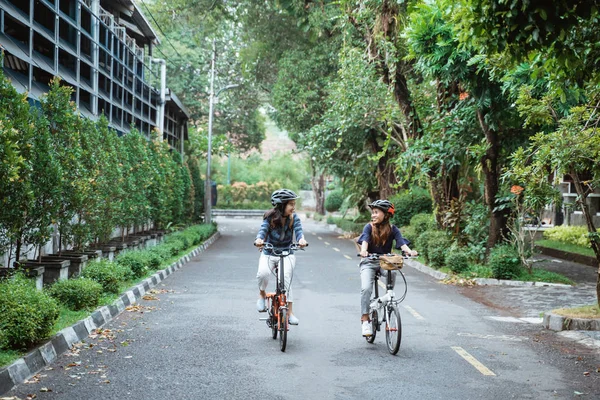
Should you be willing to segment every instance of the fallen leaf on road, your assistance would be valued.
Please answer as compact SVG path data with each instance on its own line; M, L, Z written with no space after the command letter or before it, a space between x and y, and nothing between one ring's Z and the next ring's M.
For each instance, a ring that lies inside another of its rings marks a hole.
M126 356L123 358L127 359L131 359L133 357L131 356Z
M152 295L147 294L142 297L145 300L159 300L158 298Z
M590 374L591 373L587 371L582 374L585 376L589 376Z
M52 392L52 389L50 389L46 387L42 387L40 390L40 392Z

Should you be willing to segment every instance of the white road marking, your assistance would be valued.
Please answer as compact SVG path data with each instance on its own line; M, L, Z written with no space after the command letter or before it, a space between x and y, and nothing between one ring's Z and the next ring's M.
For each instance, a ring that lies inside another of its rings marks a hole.
M324 242L325 245L330 245L330 243L328 242Z
M352 260L352 257L348 256L349 255L344 254L344 257L350 260Z
M334 250L338 252L339 252L341 251L337 248L333 247L333 251Z
M320 240L322 240L322 237L318 236L317 238Z
M412 315L418 320L424 320L424 317L422 316L411 307L407 305L403 305L404 308Z
M489 376L495 376L495 373L494 373L486 367L474 357L461 347L455 346L450 347L455 351L464 359L468 362L480 372L484 375Z
M525 323L540 324L543 322L543 318L535 317L524 317L522 318L510 317L488 316L484 317L487 319L503 322L520 323Z
M470 337L484 339L488 339L506 341L515 341L519 342L528 339L525 337L520 336L504 335L488 335L469 333L458 333L457 336Z

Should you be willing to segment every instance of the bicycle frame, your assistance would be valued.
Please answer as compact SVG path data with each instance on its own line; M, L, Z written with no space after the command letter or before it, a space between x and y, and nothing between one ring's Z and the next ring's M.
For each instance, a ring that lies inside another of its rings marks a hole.
M287 299L285 284L285 280L284 259L300 248L296 243L292 244L288 249L279 249L275 248L269 243L265 243L265 248L272 251L273 256L279 257L279 264L276 270L276 276L277 280L275 293L266 293L266 302L268 314L268 318L259 318L262 320L266 320L267 324L271 329L273 339L276 339L278 332L280 337L280 348L282 352L285 351L287 340L287 333L289 329L289 325Z

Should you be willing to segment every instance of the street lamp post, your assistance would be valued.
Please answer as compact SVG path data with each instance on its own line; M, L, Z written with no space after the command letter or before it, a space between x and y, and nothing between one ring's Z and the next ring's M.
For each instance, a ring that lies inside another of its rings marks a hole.
M211 63L211 76L210 83L209 106L208 135L207 162L207 169L205 183L205 196L204 201L205 223L211 224L212 220L211 212L212 204L211 166L212 140L213 111L214 103L214 99L217 98L222 91L234 88L240 86L237 84L232 84L222 88L215 94L214 91L215 64L216 58L216 44L214 39L213 42L213 53Z

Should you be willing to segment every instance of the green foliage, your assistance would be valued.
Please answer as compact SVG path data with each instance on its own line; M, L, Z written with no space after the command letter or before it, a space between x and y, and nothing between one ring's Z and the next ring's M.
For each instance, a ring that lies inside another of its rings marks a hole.
M343 194L341 190L335 190L328 193L325 202L325 209L329 212L334 212L339 210L342 204L344 199Z
M436 229L437 227L433 214L415 214L410 220L410 225L415 231L417 235L419 235L427 231Z
M464 212L467 217L462 232L469 254L469 258L477 262L484 262L486 251L486 246L488 238L489 226L489 208L484 204L473 201L470 201L465 204Z
M463 250L456 248L458 249L453 249L447 254L446 259L446 264L450 269L453 273L459 274L465 272L469 268L468 259L468 253Z
M105 293L119 294L119 284L133 278L133 273L130 268L125 267L118 263L109 261L105 259L102 259L96 262L89 263L84 270L82 274L82 277L91 279L101 284Z
M428 213L432 213L432 201L428 191L417 188L392 196L389 200L395 205L395 215L391 218L391 223L397 226L402 226L410 224L412 217L418 214Z
M123 267L132 271L134 278L138 278L144 275L148 270L150 263L146 252L137 250L131 250L120 253L115 259L115 262Z
M446 255L450 253L450 248L452 244L452 239L445 231L429 231L426 237L425 247L426 251L426 258L430 262L430 266L436 268L440 268L446 265ZM421 241L422 234L419 238L419 241Z
M358 223L339 217L331 217L331 221L335 224L345 232L348 232L357 235L361 233L364 227L365 223ZM328 219L329 222L329 216Z
M589 248L590 244L588 229L583 226L568 226L565 225L561 226L556 226L543 231L543 237L547 239Z
M53 284L48 291L51 296L70 309L76 311L85 309L90 310L98 306L100 298L104 289L101 284L89 278L78 278L59 281Z
M488 263L492 270L494 279L514 279L520 275L522 269L522 265L520 255L517 249L515 249L512 245L506 244L498 245L491 250L488 260Z
M29 280L18 273L17 275L11 279L0 282L0 325L0 347L17 349L24 348L44 339L50 334L59 314L57 302L45 293L37 290L33 281Z
M411 246L414 246L414 244L418 237L418 233L416 229L411 225L407 225L409 226L404 226L400 228L401 233L404 238L408 240L411 244ZM419 250L417 249L415 248L415 250Z

